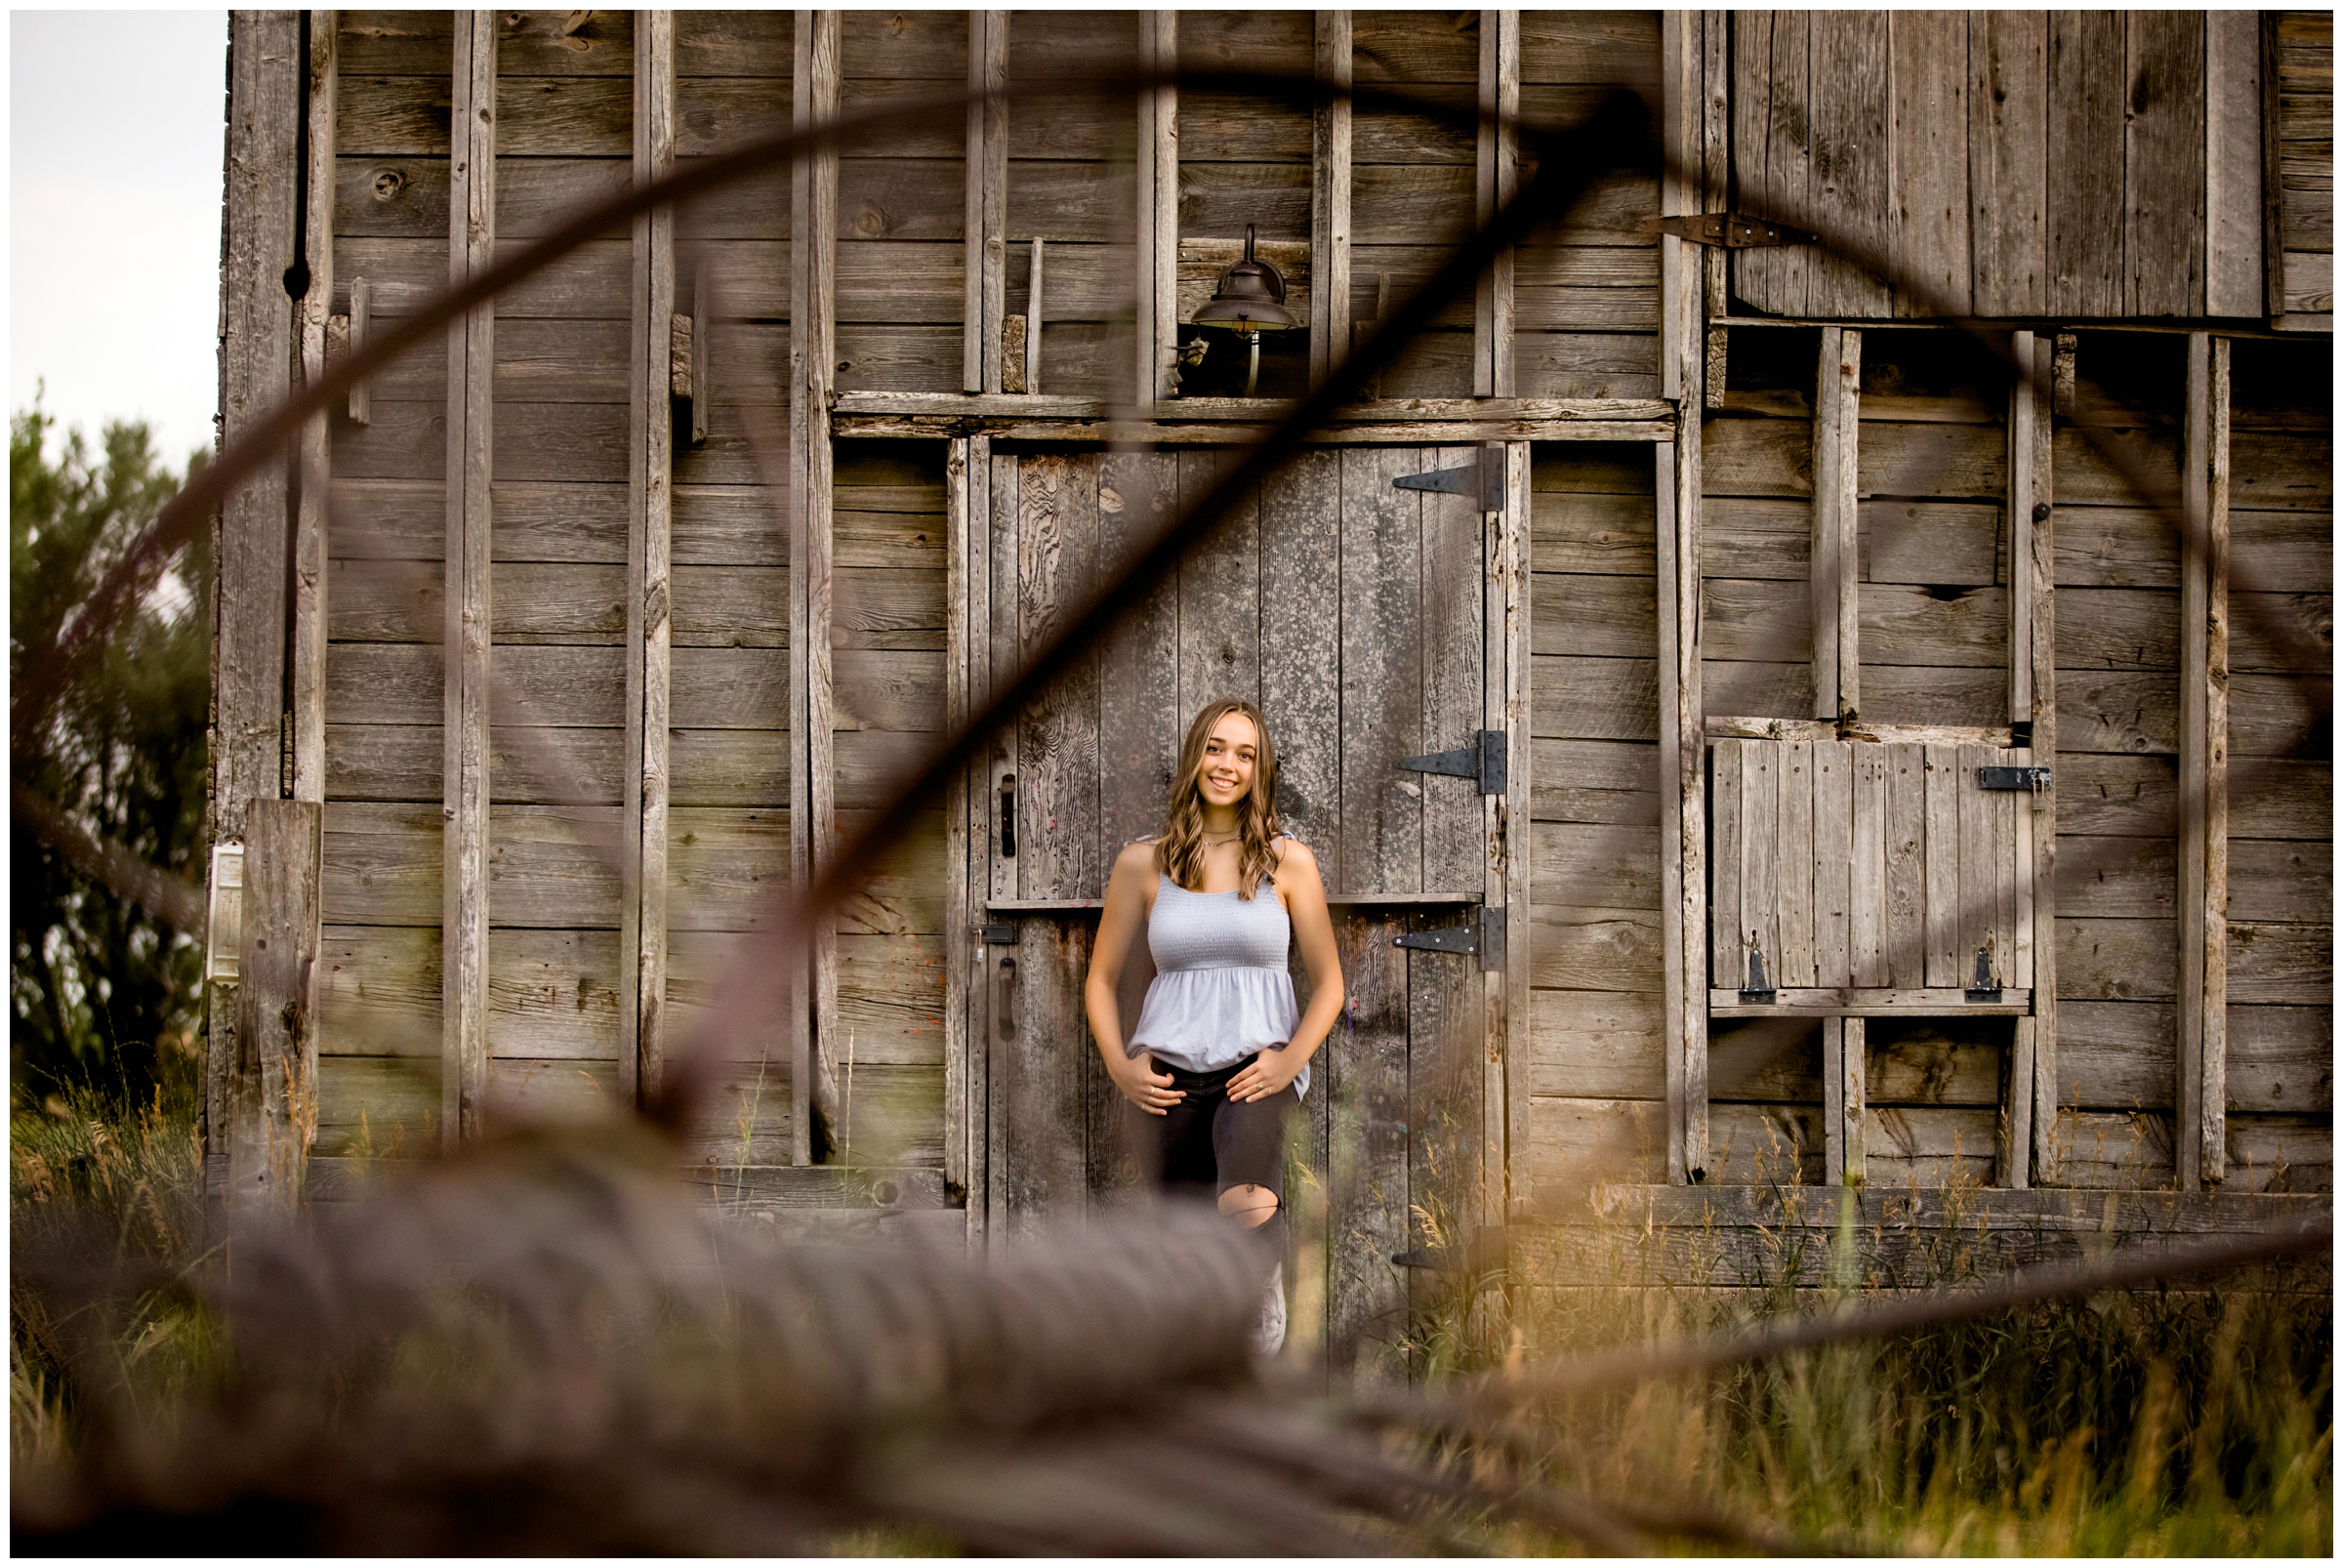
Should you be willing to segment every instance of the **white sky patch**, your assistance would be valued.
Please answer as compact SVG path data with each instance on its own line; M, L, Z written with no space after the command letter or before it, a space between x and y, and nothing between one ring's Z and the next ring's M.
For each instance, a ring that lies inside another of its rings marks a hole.
M160 456L178 468L193 449L211 447L217 400L217 328L226 75L226 12L16 11L10 15L10 410L27 408L45 378L44 407L63 425L83 427L93 438L110 419L145 418L153 428Z

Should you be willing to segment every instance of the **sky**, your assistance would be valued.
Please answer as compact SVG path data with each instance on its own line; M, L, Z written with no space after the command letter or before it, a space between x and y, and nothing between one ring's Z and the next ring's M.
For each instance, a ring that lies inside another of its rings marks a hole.
M11 185L9 399L12 411L27 408L45 378L44 407L62 423L96 433L109 420L143 418L154 428L158 450L176 469L192 449L211 447L218 397L217 339L226 12L14 11L9 30Z

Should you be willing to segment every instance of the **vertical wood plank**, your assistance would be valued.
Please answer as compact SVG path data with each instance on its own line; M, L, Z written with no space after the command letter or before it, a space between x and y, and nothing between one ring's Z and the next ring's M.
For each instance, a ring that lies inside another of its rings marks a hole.
M1994 800L1977 781L1977 768L1996 760L1989 747L1959 747L1952 782L1958 832L1956 915L1957 946L1957 977L1951 983L1967 985L1975 973L1976 956L1980 949L1991 949L1990 973L2001 973L2004 954L1994 945L1998 904L1994 864L1997 847L1994 829Z
M971 98L966 108L964 146L964 303L962 390L968 392L985 392L985 208L987 105L979 96L987 92L990 38L995 12L972 10L968 14L968 90Z
M2204 842L2202 1018L2199 1105L2200 1175L2205 1181L2219 1183L2226 1179L2226 1082L2229 832L2228 808L2230 500L2231 463L2231 342L2224 337L2211 341L2207 373L2204 573L2206 584L2204 631Z
M315 972L320 924L321 808L318 803L269 798L249 803L245 826L244 891L236 1005L236 1036L242 1057L231 1103L228 1172L229 1208L241 1215L286 1222L296 1214L316 1117Z
M328 632L328 499L331 436L329 416L322 411L305 422L299 438L299 499L294 527L291 659L288 681L292 708L292 797L300 801L322 801L324 795L325 672ZM299 308L300 356L304 385L312 386L325 375L327 327L335 285L333 237L338 91L337 12L318 11L308 14L308 42L307 211L302 215L309 281Z
M2035 315L2046 308L2048 150L2044 139L2047 126L2048 17L2042 12L1981 10L1968 13L1970 232L1974 309L1985 316Z
M1785 754L1777 745L1754 741L1743 747L1742 917L1744 953L1751 943L1762 953L1766 976L1778 984L1782 954L1777 841L1780 772Z
M989 530L990 666L995 692L1007 686L1022 664L1018 627L1021 496L1024 464L1020 456L996 450L992 455ZM1021 877L1022 853L1003 855L1000 832L1001 795L1006 788L1013 793L1019 782L1022 723L1013 718L997 729L993 742L994 763L984 802L992 875L989 898L1013 899L1025 896Z
M1167 84L1140 94L1137 163L1136 321L1138 361L1134 393L1141 404L1156 402L1171 392L1168 377L1177 342L1176 301L1178 169L1176 87ZM1176 11L1151 11L1140 13L1141 70L1168 73L1177 68Z
M1743 910L1741 876L1743 749L1750 743L1736 738L1721 738L1711 743L1711 811L1714 825L1713 892L1711 903L1711 983L1719 988L1738 987L1747 978L1745 953L1748 925Z
M982 1215L981 1187L972 1180L971 1132L981 1121L971 1113L976 1102L969 1055L970 965L966 955L973 944L970 900L970 769L963 768L947 786L945 796L944 909L941 946L945 970L943 1167L947 1195L960 1198L973 1224ZM945 727L956 734L970 715L969 562L971 437L961 436L946 442L946 576Z
M993 950L997 983L1004 987L1010 1025L998 1041L1006 1063L1007 1113L1004 1120L1007 1235L1013 1237L1038 1233L1052 1221L1080 1220L1088 1211L1088 1145L1084 1053L1092 1053L1081 1012L1082 982L1088 968L1090 930L1087 922L1050 914L1018 917L1018 943Z
M629 561L625 810L627 854L623 874L619 1100L632 1106L640 1093L657 1093L664 1054L663 1009L666 968L671 600L673 427L669 343L676 301L674 209L663 207L634 220L630 399ZM648 10L636 16L634 158L637 180L647 184L673 172L675 143L674 13Z
M1812 743L1810 760L1812 834L1811 858L1814 985L1844 986L1853 983L1851 959L1852 890L1854 880L1855 743L1827 741Z
M1786 744L1777 749L1777 790L1776 853L1781 951L1776 985L1798 987L1814 986L1820 881L1815 859L1817 774L1813 743L1800 741Z
M1100 834L1096 861L1104 877L1125 845L1160 831L1187 718L1179 709L1177 598L1174 580L1166 579L1112 632L1098 661ZM1098 457L1098 558L1115 573L1171 518L1178 501L1177 458L1170 453L1107 453ZM1281 779L1293 763L1284 753L1290 743L1274 710L1268 714L1281 748Z
M1335 452L1320 449L1302 452L1263 482L1259 515L1261 703L1279 748L1278 809L1283 826L1308 846L1328 876L1341 863L1342 817L1340 579L1341 491L1340 460Z
M1518 175L1517 130L1520 67L1519 11L1491 10L1479 13L1479 115L1476 179L1476 222L1485 225L1513 196ZM1509 248L1497 257L1478 282L1476 294L1474 359L1474 396L1514 396L1513 252ZM1699 81L1697 62L1691 80Z
M2219 10L2205 14L2205 316L2249 317L2263 314L2264 236L2260 18L2251 10Z
M1731 15L1720 11L1702 16L1703 88L1703 211L1725 211L1732 203L1732 75L1730 42ZM1728 252L1721 247L1704 247L1702 255L1703 283L1702 319L1706 323L1727 314L1730 309ZM1706 331L1703 407L1721 408L1726 386L1726 329L1710 325Z
M1258 492L1242 496L1181 561L1177 571L1179 703L1182 726L1206 703L1226 696L1258 703L1260 693L1260 630ZM1181 499L1186 505L1208 494L1231 461L1224 449L1188 448L1177 456Z
M2200 1100L2203 1080L2207 846L2205 812L2209 752L2207 729L2208 673L2206 636L2208 616L2207 526L2209 503L2211 391L2211 337L2194 332L2188 340L2181 487L2184 520L2181 544L2178 881L2179 1026L2177 1058L2175 1169L2181 1192L2196 1192L2200 1179L2201 1148L2196 1134L2205 1110Z
M1926 766L1924 750L1917 745L1896 744L1884 748L1886 932L1886 983L1900 988L1927 985L1927 910Z
M1311 258L1313 266L1309 352L1311 385L1322 383L1350 343L1350 288L1352 109L1348 99L1321 91L1314 108ZM1323 88L1346 94L1352 85L1353 51L1351 14L1347 9L1314 12L1313 44L1315 77Z
M792 211L791 549L790 553L792 722L791 828L794 882L803 888L835 851L831 662L831 451L828 402L835 366L836 219L839 161L835 146L816 146L794 165ZM802 987L791 1001L792 1153L795 1164L812 1160L816 1124L830 1136L837 1131L837 1072L825 1024L836 1027L835 932L823 922L813 932L806 964L792 967L792 980ZM796 18L793 124L801 130L836 114L840 97L840 13L801 10Z
M1827 1185L1837 1186L1846 1183L1847 1123L1845 1099L1844 1040L1846 1019L1840 1016L1825 1016L1820 1021L1821 1028L1825 1147L1825 1176Z
M1844 746L1849 772L1850 817L1848 917L1848 984L1860 987L1882 987L1893 984L1888 951L1887 788L1891 758L1882 746L1849 743Z
M1662 140L1666 161L1662 173L1661 197L1663 216L1700 213L1703 113L1701 25L1697 13L1669 11L1662 15ZM1667 398L1697 397L1700 356L1705 351L1705 323L1701 314L1704 267L1699 247L1674 235L1660 236L1662 335L1661 394ZM1685 390L1688 365L1696 391L1689 395ZM1484 203L1484 216L1494 209L1494 200Z
M1435 493L1422 496L1418 615L1422 649L1418 733L1421 751L1444 751L1473 745L1486 706L1484 624L1483 516L1476 498ZM1422 799L1422 887L1431 890L1482 890L1487 857L1483 801L1475 779L1434 774L1410 774ZM1483 450L1467 446L1423 451L1420 456L1436 469L1454 469L1484 461ZM1501 447L1493 456L1503 462Z
M970 176L978 181L977 204L979 227L971 231L979 245L980 291L979 345L983 390L990 393L1004 391L1006 370L1003 331L1006 311L1006 211L1008 172L1008 105L1000 96L1007 84L1009 19L1006 10L985 13L981 57L971 53L971 71L981 71L982 89L989 97L980 107L982 123L981 159L970 162ZM1040 321L1028 319L1028 339L1038 345Z
M2057 340L2048 333L2035 337L2030 377L2033 500L2028 601L2013 604L2013 618L2027 618L2032 658L2032 751L2035 758L2054 761L2056 754L2056 678L2052 404L2055 397ZM2057 1001L2055 893L2057 780L2054 770L2051 788L2029 796L2034 1017L2030 1124L2033 1141L2031 1184L2054 1185L2057 1085Z
M1898 255L1911 282L1896 289L1895 313L1900 316L1967 315L1972 309L1970 216L1967 141L1967 15L1957 12L1904 11L1889 17L1890 103L1889 151Z
M2029 1015L2013 1019L2012 1043L2001 1120L2001 1136L1997 1162L1996 1185L2023 1190L2030 1187L2030 1153L2032 1144L2033 1084L2037 1019Z
M1864 1185L1866 1175L1868 1109L1868 1030L1865 1018L1851 1015L1841 1020L1840 1100L1843 1132L1843 1163L1841 1182L1852 1187Z
M2116 316L2126 312L2122 247L2110 239L2125 232L2124 141L2128 80L2124 68L2124 15L2112 11L2054 11L2049 14L2047 146L2059 149L2047 166L2049 313L2061 317Z
M1362 916L1337 922L1336 933L1350 1000L1328 1052L1327 1092L1331 1100L1329 1163L1328 1358L1333 1388L1340 1392L1404 1386L1408 1375L1402 1344L1407 1293L1391 1258L1406 1249L1409 1230L1408 1041L1409 1011L1406 954L1391 944L1403 926L1399 920Z
M1487 1037L1488 1135L1484 1160L1484 1223L1502 1224L1514 1213L1515 1195L1529 1190L1528 1173L1513 1180L1512 1162L1529 1158L1528 1041L1530 1025L1531 832L1534 749L1531 739L1532 616L1531 576L1532 447L1524 441L1507 446L1507 509L1489 520L1493 566L1487 611L1493 697L1491 725L1509 736L1507 789L1502 799L1490 802L1496 824L1490 841L1496 851L1485 897L1499 898L1507 915L1503 972L1487 977L1493 1000ZM1675 934L1675 951L1682 953L1681 930Z
M231 13L226 167L226 227L222 286L221 441L230 445L276 409L289 390L297 350L294 313L282 281L294 259L297 225L296 125L303 110L297 12ZM242 837L247 803L280 796L282 774L290 478L285 464L265 465L223 501L219 525L214 618L217 666L214 682L213 835L219 842Z
M1423 675L1419 618L1421 531L1419 492L1396 490L1391 478L1422 467L1419 450L1348 447L1341 450L1342 863L1333 891L1421 891L1422 807L1418 776L1398 771L1399 761L1423 750L1418 734Z
M1966 977L1961 963L1958 778L1958 753L1955 747L1931 745L1923 748L1923 777L1925 821L1922 855L1925 867L1925 986L1961 985Z
M2190 317L2200 311L2204 295L2204 12L2135 11L2123 13L2126 52L2124 83L2130 110L2125 119L2124 314Z
M1099 691L1095 653L1077 658L1022 718L1017 803L1021 892L1027 898L1088 898L1101 896L1098 720ZM1036 453L1021 458L1017 617L1020 662L1030 659L1064 629L1070 608L1087 598L1096 570L1099 538L1097 454Z
M1813 221L1809 191L1813 160L1810 127L1810 13L1797 11L1739 12L1734 18L1738 84L1736 149L1748 148L1756 169L1738 168L1744 199L1756 198L1751 210L1757 215L1806 227ZM1757 248L1733 258L1740 292L1758 309L1796 316L1807 313L1811 257L1796 248Z
M1690 997L1699 996L1705 1020L1708 985L1722 985L1730 969L1729 941L1722 933L1738 921L1738 760L1714 763L1717 831L1714 887L1685 856L1684 807L1687 795L1700 798L1711 767L1704 736L1693 735L1687 759L1679 684L1684 670L1679 642L1691 621L1678 614L1678 598L1684 588L1675 513L1674 442L1656 446L1655 582L1659 682L1660 839L1664 1000L1663 1007L1664 1092L1666 1099L1667 1181L1677 1185L1687 1180L1686 1136L1687 1091L1685 1030ZM1694 909L1716 912L1706 930L1716 933L1713 953L1701 926L1686 917ZM1516 819L1527 833L1528 812ZM1699 591L1696 564L1691 591Z
M965 978L966 1000L967 1123L967 1197L970 1241L989 1235L1004 1209L993 1153L998 1117L993 1091L994 1038L988 951L977 928L992 895L997 860L993 826L1003 757L1003 726L979 740L966 772L963 803L966 858L952 863L952 876L966 887L965 925L948 933ZM991 699L994 679L992 593L993 474L995 463L989 434L967 436L966 510L964 536L966 702L969 714Z
M481 1133L489 1058L487 1034L490 595L494 304L491 300L450 325L447 354L446 534L443 890L443 1137L450 1147ZM495 12L459 12L455 26L450 156L450 282L461 282L492 264L495 238L495 102L498 41Z
M1879 133L1890 103L1890 32L1892 20L1883 11L1816 11L1809 14L1812 81L1808 210L1818 231L1845 238L1861 251L1893 256L1904 252L1886 227L1886 214L1902 181L1891 182L1890 144ZM1812 250L1807 253L1807 309L1812 314L1876 317L1892 313L1889 285L1853 261Z
M1993 913L1991 931L1994 973L2006 988L2020 985L2016 962L2016 838L2017 795L2013 792L1995 792L1986 796L1991 815ZM2014 764L2019 758L2015 752L1992 750L1985 759L1998 765Z
M2009 691L2008 713L2012 723L2031 723L2033 713L2033 667L2032 617L2026 612L2034 590L2033 552L2037 477L2035 467L2035 403L2032 390L2023 378L2012 382L2008 419L2008 475L2005 514L2009 542L2007 555L2010 597ZM2011 353L2019 365L2032 368L2036 335L2020 331L2011 335Z
M1837 516L1841 488L1835 480L1842 467L1839 449L1844 429L1836 414L1843 385L1838 374L1844 333L1840 327L1821 328L1812 429L1813 488L1810 538L1810 598L1813 716L1834 722L1840 711L1838 684L1840 629L1838 590L1840 530Z

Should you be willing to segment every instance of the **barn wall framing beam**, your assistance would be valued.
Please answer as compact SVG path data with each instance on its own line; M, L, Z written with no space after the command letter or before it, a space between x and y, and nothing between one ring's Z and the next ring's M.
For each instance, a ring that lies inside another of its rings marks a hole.
M1136 189L1136 333L1135 400L1143 406L1166 399L1172 392L1169 376L1177 343L1178 158L1176 87L1168 85L1141 94L1138 108ZM1146 11L1139 15L1141 70L1172 70L1177 64L1177 12Z
M1316 283L1311 292L1309 373L1312 386L1322 383L1350 345L1352 107L1348 100L1322 94L1314 108L1311 258ZM1353 85L1353 33L1349 10L1315 12L1313 33L1314 67L1317 80L1327 88L1346 93Z
M793 172L791 254L790 510L791 847L793 886L803 890L836 852L831 637L831 514L833 461L829 399L834 380L839 157L835 144L824 144L799 158ZM813 1164L815 1122L837 1142L837 1077L830 1054L837 1014L836 937L827 921L812 933L809 965L792 967L789 1032L792 1110L789 1149L792 1164ZM837 114L841 90L841 13L801 10L796 16L793 126L800 130Z
M493 468L495 303L487 300L450 325L447 349L443 895L442 970L442 1138L449 1148L481 1135L489 1076L488 999L489 683L491 649L491 482ZM458 284L494 264L498 13L474 10L456 14L451 97L449 280Z
M1725 300L1705 298L1709 274L1697 246L1664 234L1661 245L1661 392L1677 403L1673 438L1655 445L1657 586L1664 1006L1668 1180L1672 1183L1705 1180L1707 1162L1707 1053L1706 741L1702 700L1699 600L1703 413L1706 319L1724 309ZM1695 12L1667 12L1662 19L1662 135L1671 164L1660 190L1664 217L1701 211L1707 115L1706 29L1724 22Z
M329 415L322 411L306 421L298 440L299 483L294 531L292 629L289 685L292 716L292 797L320 803L324 793L325 676L328 636L328 506L331 436ZM301 372L304 383L311 386L326 374L327 331L335 283L333 254L337 111L339 89L336 12L320 11L307 14L308 77L307 109L308 144L304 253L310 276L299 308Z
M675 213L663 206L635 220L632 232L626 750L623 844L619 1097L627 1106L658 1092L663 1059L667 928L673 441L671 348L676 300ZM637 181L654 181L673 172L676 137L675 21L670 11L642 11L636 18L633 155Z
M2208 334L2195 334L2189 341L2182 455L2181 661L2179 875L2180 1006L2174 1152L2178 1188L2187 1194L2225 1177L2227 956L2227 858L2229 344Z
M1493 10L1481 12L1476 169L1476 222L1485 225L1517 193L1519 169L1517 121L1520 90L1520 11ZM1473 389L1476 397L1515 395L1514 255L1510 248L1497 256L1476 286Z

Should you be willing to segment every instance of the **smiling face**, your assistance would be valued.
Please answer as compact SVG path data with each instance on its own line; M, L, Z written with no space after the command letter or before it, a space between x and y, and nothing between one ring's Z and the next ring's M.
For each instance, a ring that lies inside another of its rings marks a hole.
M1207 808L1234 806L1250 794L1254 780L1258 748L1258 734L1253 720L1239 711L1225 714L1213 726L1206 740L1198 777L1199 789Z

